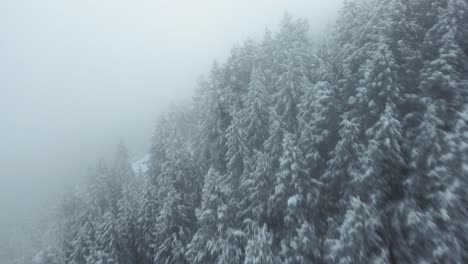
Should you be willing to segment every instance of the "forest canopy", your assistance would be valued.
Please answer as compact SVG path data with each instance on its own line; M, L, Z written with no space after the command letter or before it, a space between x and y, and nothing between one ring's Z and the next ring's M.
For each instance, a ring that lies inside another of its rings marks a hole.
M170 109L158 119L145 171L133 171L125 146L119 146L112 164L99 166L84 185L68 195L57 212L58 217L43 248L34 259L35 264L92 263L146 264L159 263L246 263L468 263L468 3L464 0L355 0L345 2L335 26L322 40L311 39L307 21L284 15L276 32L267 31L260 40L247 40L232 49L225 63L214 63L208 74L200 80L196 94L191 103Z

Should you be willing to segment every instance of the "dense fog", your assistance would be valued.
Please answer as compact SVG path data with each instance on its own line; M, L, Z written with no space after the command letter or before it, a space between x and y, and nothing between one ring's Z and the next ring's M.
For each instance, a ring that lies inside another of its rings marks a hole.
M468 263L468 4L467 0L213 1L25 1L0 3L0 253L0 264L237 264Z
M208 72L214 60L224 61L233 46L249 37L259 39L267 27L274 30L286 10L295 17L308 19L311 37L320 36L335 23L341 0L253 1L249 0L231 1L202 0L198 1L101 0L97 1L17 0L0 2L0 263L9 264L13 258L30 255L40 247L42 222L47 220L59 201L76 184L89 174L89 168L95 166L100 159L109 159L120 141L128 147L132 162L147 153L158 115L172 103L182 103L191 99L199 76Z

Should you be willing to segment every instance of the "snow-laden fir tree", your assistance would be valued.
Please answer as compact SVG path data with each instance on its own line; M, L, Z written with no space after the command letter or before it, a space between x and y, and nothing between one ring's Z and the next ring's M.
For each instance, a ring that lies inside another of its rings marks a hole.
M194 165L191 155L180 141L174 138L166 146L166 162L162 163L158 190L158 197L161 201L161 205L156 222L156 244L153 245L155 249L155 257L154 261L157 263L187 263L185 255L187 245L190 241L195 230L196 225L195 208L198 204L197 172Z
M335 97L334 88L329 82L319 82L312 87L306 90L299 106L300 110L299 124L300 130L300 135L299 144L304 153L307 164L307 170L310 176L316 179L320 178L325 166L330 151L334 145L329 143L336 140L337 122L338 118L337 113L337 101Z
M327 258L330 263L389 263L387 250L384 246L382 240L377 232L381 223L374 208L364 203L358 198L352 197L349 204L349 208L346 213L343 221L339 229L339 238L328 240L329 246L329 252Z
M275 264L280 262L276 259L273 253L272 248L272 235L268 231L266 225L263 225L263 228L256 225L254 228L252 237L248 240L246 248L246 254L244 264Z
M223 184L221 174L211 167L204 178L204 184L202 192L202 196L201 207L196 210L197 221L199 226L190 243L187 247L187 257L191 263L221 263L217 260L221 252L221 237L224 231L224 227L223 223L226 219L225 213L227 205L226 204L225 185Z
M236 173L239 181L236 194L236 206L237 216L243 223L247 219L258 218L266 213L266 209L259 204L265 205L265 195L268 195L269 189L268 182L266 182L267 172L269 164L260 154L264 147L264 143L268 136L269 120L269 115L268 111L269 103L269 97L266 92L265 81L260 71L254 69L252 72L251 82L245 98L243 109L234 114L233 121L228 131L228 148L227 157L229 158L228 165L228 171L234 172L234 170L243 170ZM235 142L241 148L235 148Z
M277 220L276 225L272 227L275 233L276 239L280 240L281 248L281 259L286 263L295 263L308 262L312 261L311 255L311 251L303 252L295 242L298 230L303 225L307 223L306 219L309 216L318 195L318 189L321 183L310 177L305 169L305 163L302 152L297 145L295 136L290 133L285 133L282 145L283 152L280 158L280 162L279 169L276 175L276 183L274 188L274 192L269 201L270 205L269 209L270 217ZM315 240L315 237L309 237L308 240ZM306 234L314 236L313 231Z
M280 29L276 39L276 44L274 56L275 73L277 76L274 85L275 92L273 96L276 109L285 124L287 131L292 133L296 133L298 128L298 120L299 111L298 106L301 97L305 90L311 87L310 80L310 44L307 36L308 28L307 23L302 20L294 20L290 15L286 14L280 24Z

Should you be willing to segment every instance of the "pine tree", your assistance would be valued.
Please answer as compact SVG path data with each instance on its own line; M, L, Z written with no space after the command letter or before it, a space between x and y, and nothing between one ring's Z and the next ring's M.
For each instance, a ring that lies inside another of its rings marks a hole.
M279 159L283 152L282 147L283 137L286 132L286 128L284 123L273 107L272 107L268 109L269 111L269 136L264 143L264 149L265 153L268 153L270 159L271 165L270 165L273 172L277 171L279 167Z
M462 173L467 173L468 171L468 105L465 105L464 109L460 114L460 119L456 130L458 134L460 141L458 147L459 145L459 152L461 153L462 165Z
M71 241L71 247L73 250L70 254L67 260L70 264L74 264L85 263L92 249L95 242L94 234L92 234L96 232L96 216L90 213L86 219L80 221L80 226L74 227L79 229Z
M359 173L359 165L356 159L363 151L364 147L360 141L361 133L361 127L359 123L359 118L355 117L350 117L350 113L346 113L341 116L339 135L339 140L331 153L331 158L327 163L327 167L321 180L325 185L322 192L320 192L319 205L327 214L326 219L331 216L333 218L339 215L341 211L345 206L346 201L350 196L351 186L346 186L346 184L351 182L350 175L355 175Z
M47 247L43 249L38 253L36 255L32 261L33 264L59 264L64 263L63 257L54 247L50 246Z
M239 186L241 177L244 173L245 169L245 164L248 158L249 152L247 145L245 131L242 125L242 118L238 112L234 117L232 124L228 128L226 132L227 145L226 160L227 168L226 183L234 190Z
M240 203L240 210L237 214L243 221L244 224L250 225L252 220L255 223L264 224L267 220L267 206L269 197L273 187L272 171L270 165L271 165L268 154L255 150L254 153L248 165L248 171L242 179L240 191L243 198Z
M444 259L456 262L461 262L464 253L463 246L465 238L456 231L465 226L460 219L466 218L466 213L460 212L459 207L464 208L459 187L462 164L455 146L458 139L452 135L463 106L462 98L467 86L466 76L466 69L463 65L466 57L455 36L461 25L455 10L464 6L456 1L447 1L447 5L439 5L437 18L435 24L428 30L424 43L424 58L426 62L421 72L420 90L422 94L420 101L423 106L422 117L414 133L414 140L415 144L411 153L413 173L407 182L410 191L422 209L418 214L425 215L435 223L430 229L440 234L437 238L419 237L420 241L425 241L432 252L427 258L440 260ZM418 234L422 233L415 227L411 232Z
M245 136L248 149L251 156L253 148L260 151L263 150L263 145L268 136L269 113L268 108L271 103L270 97L267 92L265 76L260 72L262 71L256 68L252 72L251 81L246 95L244 101L244 108L239 113L240 123L242 127L241 129L245 131Z
M271 31L267 29L264 34L262 41L259 45L257 58L256 63L252 72L252 76L251 83L253 83L255 75L263 77L264 84L267 94L273 94L275 91L275 82L278 78L275 67L275 52L277 44ZM257 70L258 74L255 72Z
M187 263L185 255L187 245L190 241L195 230L195 208L198 204L198 199L197 195L199 191L196 184L198 174L195 169L190 153L185 148L183 144L175 139L166 146L167 160L162 166L159 183L158 198L162 200L160 211L156 220L157 242L154 246L156 250L155 263Z
M229 109L229 113L232 115L243 108L243 95L247 93L248 86L250 82L251 73L256 60L257 48L257 43L251 39L247 39L241 46L235 46L231 51L231 53L223 68L223 85L225 90L223 95L225 98L225 104Z
M277 79L274 84L275 92L273 96L276 109L285 124L287 131L292 133L296 133L298 128L298 120L299 111L298 106L301 97L305 90L312 86L309 79L310 71L310 44L307 36L308 28L307 23L301 20L294 21L292 17L286 14L280 24L280 29L276 39L277 46L275 48L274 59L274 63L276 67L275 72Z
M319 178L323 172L325 164L334 145L329 143L335 141L337 137L336 133L338 121L337 101L332 86L329 82L319 82L310 89L307 89L303 97L299 106L300 110L299 126L301 131L299 143L304 153L307 163L308 173L315 178Z
M284 243L281 246L281 250L280 254L284 257L283 263L315 263L319 262L321 258L320 247L319 241L315 233L314 227L310 225L308 221L303 221L300 227L295 230L294 236L289 239L288 244Z
M304 167L305 163L302 152L297 146L296 137L290 133L285 133L283 141L283 153L280 159L280 163L279 170L276 175L276 184L274 189L274 193L270 198L269 214L272 219L276 219L276 226L272 226L278 239L281 239L282 255L283 260L287 263L297 263L297 261L312 261L303 255L293 243L296 235L296 229L299 229L305 222L310 213L311 208L314 204L318 195L319 182L309 177Z
M61 253L62 257L66 262L73 263L86 263L86 258L91 246L93 239L90 235L95 227L95 221L96 216L89 207L92 205L92 197L85 197L86 194L81 190L75 188L64 200L60 205L57 217L59 220L56 226L57 240L54 244L53 248Z
M243 165L244 169L241 178L238 197L239 197L237 217L244 222L248 219L258 221L265 216L266 210L265 206L270 191L269 164L267 156L262 153L264 147L264 143L268 137L269 119L269 115L268 108L270 104L265 85L266 81L260 70L255 68L252 73L251 82L249 86L249 90L246 95L244 104L245 108L238 112L235 116L233 124L238 124L237 128L242 134L242 138L244 149Z
M382 240L379 236L376 231L381 224L379 219L374 209L365 204L358 198L352 197L350 201L350 207L347 211L342 224L339 229L339 238L328 241L329 245L329 253L328 258L331 263L389 263L386 249L382 246Z
M133 177L128 179L126 184L123 187L122 194L122 198L118 203L117 226L118 231L121 235L122 243L124 248L123 257L123 262L128 263L136 262L138 258L138 247L137 243L139 238L139 234L137 228L138 204L137 200L138 196L138 192L142 191L141 186L137 185L137 179Z
M465 105L463 112L460 113L460 119L458 123L456 131L457 145L458 149L457 153L460 153L461 162L460 177L452 185L456 189L450 188L449 190L455 193L459 198L459 204L455 203L455 207L452 207L450 211L458 210L457 219L458 223L457 224L462 230L466 230L468 227L468 223L464 220L468 215L468 211L459 208L467 208L468 200L468 178L461 175L468 175L468 105ZM468 235L464 232L454 232L460 241L461 247L466 249L468 246ZM462 260L464 262L468 261L468 251L464 249L462 253L463 255Z
M160 207L161 201L157 201L157 189L153 182L146 175L143 180L144 185L138 207L138 219L136 224L137 226L137 244L138 256L144 264L153 264L153 260L155 255L155 250L154 246L157 242L157 238L156 221Z
M466 66L467 56L464 52L457 38L457 33L468 25L467 23L459 18L459 10L468 10L467 4L462 1L448 0L445 8L439 8L437 18L437 22L426 34L423 46L423 54L426 62L421 72L420 88L425 96L430 96L435 103L440 107L440 114L446 125L446 129L453 128L456 121L456 113L462 109L464 103L462 99L465 98L468 85L467 74L468 70Z
M226 163L225 158L227 150L226 147L226 139L225 137L226 131L230 124L232 118L229 111L230 111L225 94L225 88L223 85L223 70L216 62L213 66L209 79L201 88L198 100L200 100L198 104L201 107L200 112L205 118L199 121L197 128L197 136L199 151L201 160L199 161L207 167L213 165L216 170L224 173L226 170Z
M97 242L98 262L105 264L113 264L122 263L122 259L124 250L120 234L118 231L116 217L111 211L106 211L100 220L100 224L97 228Z
M225 218L226 200L224 187L220 173L211 168L205 176L204 180L204 184L202 192L202 200L201 207L196 212L199 228L193 237L191 242L187 247L187 257L191 263L219 263L215 261L221 253L220 244L220 237L224 231L223 221Z
M220 263L242 263L244 256L243 248L245 247L244 234L241 228L241 220L236 218L236 213L239 209L241 197L239 191L242 176L245 174L245 167L248 157L248 149L246 146L244 131L240 125L241 120L238 116L239 112L234 115L233 122L226 131L227 147L226 159L227 163L227 172L222 178L224 195L227 199L223 214L225 215L221 221L224 231L220 239L220 254L217 261Z
M106 193L107 194L110 208L106 208L112 211L114 215L117 215L119 209L118 205L123 196L123 190L129 179L134 177L134 173L131 166L128 155L127 150L125 146L120 143L117 147L112 166L107 173L106 185L105 188L107 188Z
M156 249L156 254L154 260L155 263L187 263L185 256L185 246L191 235L191 231L188 227L189 223L187 221L186 211L191 210L188 208L183 206L182 196L175 189L173 183L168 182L164 190L166 198L162 202L162 206L156 222L158 235L157 236L157 243L153 245Z
M264 226L261 228L257 226L254 229L253 236L247 243L246 250L246 255L245 259L244 264L273 264L278 263L273 254L272 247L272 235L268 231L266 225L262 225Z

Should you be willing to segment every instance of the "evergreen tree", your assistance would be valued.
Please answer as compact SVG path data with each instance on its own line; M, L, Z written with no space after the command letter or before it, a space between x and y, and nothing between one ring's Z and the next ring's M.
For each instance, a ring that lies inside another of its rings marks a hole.
M157 243L157 238L156 221L160 207L161 201L157 200L157 189L153 182L146 175L143 180L144 185L138 207L138 219L136 223L137 235L137 244L138 258L145 264L153 264L155 253L155 246Z
M339 238L329 241L329 253L328 258L331 263L389 263L386 249L382 246L382 240L376 232L381 223L374 209L365 204L358 198L352 197L350 201L350 207L347 211L342 224L339 229Z
M204 184L202 192L202 200L200 209L196 210L197 219L200 227L193 237L191 242L187 247L187 256L191 263L219 263L216 258L221 254L220 237L224 231L223 221L226 217L225 213L227 205L224 187L221 176L215 169L211 168L205 176L204 180Z
M269 136L264 143L264 149L265 153L268 153L271 162L270 166L273 173L277 171L279 167L279 159L283 152L282 147L283 138L286 131L285 125L276 111L272 106L269 110Z
M240 181L238 197L239 199L237 217L241 219L245 222L247 219L259 221L261 217L265 217L266 210L265 206L270 191L269 166L268 157L262 153L264 147L264 143L268 137L269 119L268 108L270 104L265 85L266 81L260 70L254 69L252 73L251 82L244 102L245 108L238 112L235 116L233 124L237 124L237 128L242 135L242 140L244 148L243 165L244 169Z
M308 26L306 22L301 20L294 21L292 17L286 14L280 24L280 29L276 39L276 44L274 56L275 73L278 77L274 84L275 92L273 96L276 109L285 124L287 131L292 133L296 133L298 128L298 120L299 111L298 106L301 97L305 90L312 86L309 79L310 71L310 44L307 36Z
M351 182L350 175L354 175L359 174L359 165L355 157L358 157L363 151L364 147L360 140L360 129L359 118L350 118L350 113L346 113L341 116L339 135L339 140L331 153L331 157L328 161L326 170L321 180L325 185L322 192L320 192L320 200L319 205L327 214L325 219L338 216L342 209L346 207L346 201L350 196L351 188L345 185Z
M187 263L184 255L185 253L185 246L191 235L191 230L186 227L191 223L186 222L187 220L186 211L191 210L188 208L183 206L182 196L175 190L173 183L168 182L164 190L166 199L163 200L162 207L156 222L158 235L156 243L152 246L156 248L156 254L154 260L155 263Z
M113 264L122 263L123 257L124 248L122 244L121 234L118 232L116 216L112 212L106 211L100 220L100 223L97 228L97 262L105 264Z
M215 63L211 71L209 81L202 86L198 100L200 100L198 104L202 109L199 110L206 118L199 120L197 131L197 137L201 161L199 161L207 167L211 164L217 170L224 173L226 170L226 164L225 159L227 151L225 133L231 122L231 118L228 105L226 102L225 91L223 86L222 73L222 69Z
M223 80L222 84L225 90L223 95L225 98L224 102L231 116L238 111L243 108L243 95L246 94L250 81L251 73L255 63L257 54L257 44L252 39L248 39L240 46L236 46L231 50L231 54L227 60L223 68Z
M272 235L268 231L265 224L262 228L256 226L254 231L253 236L247 243L246 250L246 255L245 259L244 264L273 264L278 263L273 254L272 247Z
M39 251L41 252L37 253L32 262L34 264L59 264L64 263L63 256L61 256L60 252L56 252L58 251L54 248L55 247L49 246Z
M426 62L421 72L420 90L422 94L420 105L424 105L421 121L416 129L412 154L412 167L414 172L408 180L408 188L422 209L419 214L427 216L435 224L430 226L433 231L439 233L439 236L430 238L424 235L418 238L426 243L433 253L426 258L440 260L444 259L456 262L461 262L464 254L462 249L466 239L465 235L461 235L455 230L460 230L465 227L459 219L466 219L466 213L459 208L464 208L463 195L459 190L462 161L456 156L460 155L454 147L457 143L457 137L452 135L463 106L462 98L468 83L465 79L466 71L466 56L455 36L461 25L455 10L464 6L455 1L447 1L446 5L439 5L438 14L435 24L428 30L424 43L424 58ZM423 233L416 227L410 231L418 234Z
M330 152L334 144L329 143L336 140L337 122L338 118L337 113L337 103L332 85L328 82L319 82L310 89L307 89L303 97L299 106L300 110L300 117L299 121L301 134L300 135L299 143L304 153L309 174L316 179L320 178L323 171Z
M242 219L244 224L250 225L251 221L262 224L267 221L267 209L268 201L273 185L272 172L268 155L260 151L254 150L254 153L248 165L248 171L242 179L240 190L242 199L240 203L240 210L236 216Z
M122 197L118 204L117 225L118 232L120 233L124 250L123 255L123 263L133 263L138 261L138 247L139 233L137 229L138 204L137 200L139 196L137 192L141 191L143 188L137 184L137 180L134 176L127 180L127 183L123 186Z
M175 139L166 146L167 161L163 163L159 181L158 198L162 201L160 211L156 220L157 240L155 245L156 253L154 261L157 263L187 263L185 255L187 245L190 241L195 230L195 208L198 204L197 173L190 154L185 148L183 144Z
M308 177L306 170L304 169L305 163L301 152L297 145L295 136L289 133L286 133L283 140L283 153L280 159L280 163L279 170L276 175L276 183L273 194L270 199L270 217L277 220L276 226L272 226L276 237L281 240L282 254L283 261L287 263L295 263L311 261L298 250L293 241L296 235L297 229L301 228L309 214L311 208L314 204L318 195L319 182Z

